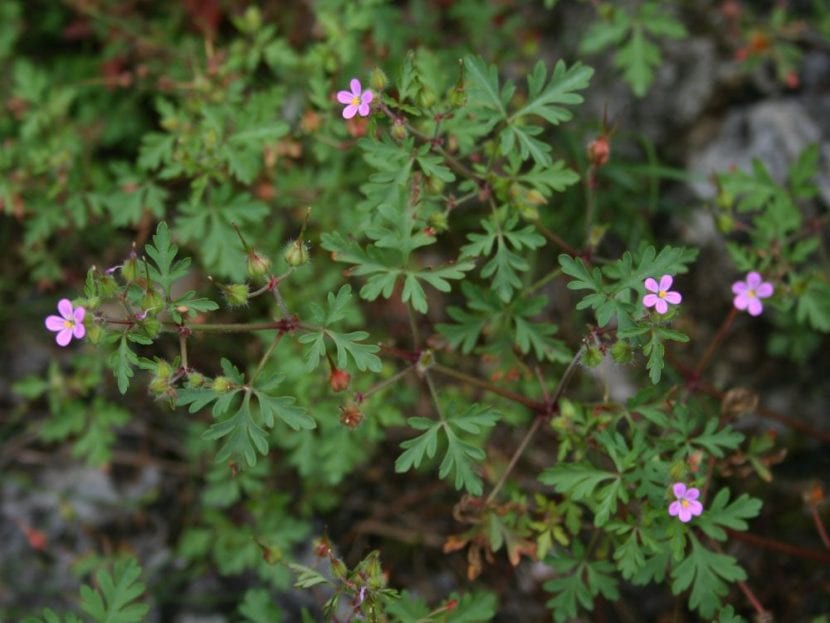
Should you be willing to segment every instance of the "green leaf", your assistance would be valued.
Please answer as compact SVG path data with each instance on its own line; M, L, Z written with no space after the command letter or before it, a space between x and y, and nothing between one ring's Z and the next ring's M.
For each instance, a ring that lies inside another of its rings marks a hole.
M151 243L145 247L146 254L153 260L155 266L149 266L150 277L161 285L167 297L169 298L171 284L186 275L190 262L190 258L184 258L177 261L175 259L178 249L172 242L167 224L161 221L158 226Z
M624 77L638 97L643 97L654 79L654 69L660 64L661 58L659 48L645 38L641 24L635 24L629 39L619 50L614 58L614 63L623 71Z
M266 433L256 421L250 407L250 394L246 393L239 407L233 410L229 400L222 403L223 409L214 408L214 416L219 417L235 411L224 419L213 424L203 435L207 439L218 440L224 438L224 442L217 454L216 461L223 462L233 457L242 457L250 468L257 464L257 452L263 456L267 454L269 446Z
M560 557L550 557L545 561L553 567L558 577L544 583L543 588L554 595L546 604L557 623L562 623L574 619L579 613L580 608L592 611L595 598L600 594L613 602L619 598L617 583L613 575L614 567L607 561L590 561L583 557L584 551L581 545L575 543L573 555L567 553Z
M817 331L830 334L830 283L813 278L808 284L805 290L797 297L796 310L796 318L799 323L806 324Z
M141 569L134 557L115 561L111 575L106 569L100 569L95 575L97 590L85 585L81 587L81 608L98 623L137 623L143 620L149 610L147 605L133 602L146 590L140 579Z
M474 469L475 464L486 458L483 449L464 438L470 435L481 435L494 426L500 415L492 408L474 404L458 415L451 416L446 420L433 421L423 418L411 418L407 421L412 427L425 432L418 436L400 443L404 451L397 459L395 465L396 472L401 473L420 466L425 458L435 458L439 442L439 432L446 443L446 451L439 467L439 478L444 479L453 475L456 489L464 489L473 495L480 495L483 491L483 482Z
M696 523L701 530L714 539L721 541L727 540L727 533L721 528L727 528L738 531L745 531L748 527L746 520L756 517L759 513L762 505L761 501L746 494L742 495L729 504L730 492L728 488L723 488L707 506L704 513L697 519Z
M112 369L116 379L118 388L121 394L125 394L129 386L130 380L134 375L133 366L138 365L139 361L138 356L129 348L127 335L125 332L120 339L120 343L118 349L112 353L109 359L109 364Z
M484 278L492 278L492 287L504 302L510 302L514 291L523 285L517 273L529 270L529 262L513 251L520 251L524 249L535 249L544 245L545 239L536 232L532 224L517 229L519 215L513 215L504 220L498 216L482 221L485 234L471 233L466 236L470 242L462 248L462 258L475 257L492 255L495 248L495 255L482 267L481 274Z
M275 375L269 379L260 381L251 391L257 400L260 411L260 417L263 424L269 428L273 427L275 422L274 417L278 418L294 430L304 429L308 430L316 428L316 423L303 407L296 405L296 398L292 396L275 396L276 390L282 381L282 376Z
M279 623L282 619L282 612L276 604L274 599L269 591L263 588L253 588L246 591L243 600L238 607L238 612L242 616L245 623Z
M294 586L298 588L307 589L322 584L331 584L329 580L316 570L300 564L288 562L288 567L295 573L296 577Z
M464 60L464 64L469 83L469 98L478 106L495 111L502 118L507 118L506 105L512 97L515 87L508 83L500 92L499 88L498 69L493 65L488 66L481 58L468 56Z
M567 495L575 501L583 500L592 496L599 485L605 481L619 479L619 474L598 469L589 463L558 465L544 470L538 479L543 483L552 486L559 493Z
M692 544L692 550L683 561L672 569L672 591L676 596L691 586L692 590L689 600L689 608L698 610L703 617L708 619L714 616L721 605L721 598L728 593L728 583L745 580L746 574L733 557L707 550L702 546L694 535L690 533L689 538Z
M558 60L546 85L547 72L544 62L540 60L535 66L532 72L528 77L528 102L511 116L511 120L518 119L525 116L534 115L541 117L551 124L556 125L571 118L573 114L562 106L569 105L576 105L582 103L583 97L576 92L587 88L594 70L577 62L568 68L563 60Z
M713 456L721 458L725 455L725 450L731 450L737 448L740 443L744 438L743 434L735 431L728 425L718 430L719 422L718 418L713 417L707 421L702 432L690 440L690 444L702 447Z

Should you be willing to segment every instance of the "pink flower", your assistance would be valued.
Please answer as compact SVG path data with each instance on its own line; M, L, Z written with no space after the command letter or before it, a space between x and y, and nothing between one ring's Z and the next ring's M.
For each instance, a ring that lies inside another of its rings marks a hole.
M647 278L644 283L646 290L651 293L645 295L642 302L645 307L654 307L659 314L665 314L668 310L668 304L676 305L680 303L682 298L679 292L669 291L674 279L669 275L663 275L660 279L659 285L654 278Z
M360 116L367 117L370 113L370 104L373 100L373 93L370 89L362 90L361 82L357 79L351 79L350 84L351 92L342 90L337 93L337 101L346 105L342 113L343 118L350 119L358 112Z
M675 483L672 488L676 500L669 505L668 509L669 515L678 517L682 523L686 523L690 521L692 517L701 515L703 511L703 505L698 499L700 493L697 488L687 488L684 483Z
M749 314L753 316L757 316L761 314L763 310L763 306L760 299L770 297L773 293L774 289L771 283L763 282L761 275L757 272L748 272L746 281L737 281L732 286L732 291L735 296L733 303L738 310L748 310Z
M49 330L57 333L56 338L57 345L64 347L68 345L72 338L80 339L84 337L86 332L83 322L85 315L85 309L81 306L74 308L69 300L64 298L60 300L57 306L60 316L52 315L48 316L45 321L45 326Z

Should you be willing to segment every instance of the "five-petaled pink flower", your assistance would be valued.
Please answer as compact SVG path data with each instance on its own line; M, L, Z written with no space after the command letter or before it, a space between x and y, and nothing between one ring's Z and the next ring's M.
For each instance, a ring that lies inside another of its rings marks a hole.
M350 119L358 112L360 116L367 117L370 113L370 104L373 99L373 92L369 89L363 90L359 79L352 79L350 82L351 91L340 90L337 94L337 101L346 105L342 113L343 118Z
M673 282L673 278L669 275L663 275L660 279L659 284L654 278L647 278L644 283L646 290L650 292L645 295L642 302L645 307L654 307L659 314L665 314L668 310L668 304L676 305L680 303L682 299L680 293L669 290Z
M48 316L45 321L45 325L48 330L56 332L56 340L57 344L63 347L67 346L73 337L77 339L83 338L86 332L83 322L85 315L85 309L81 306L73 308L72 302L65 298L60 300L57 306L60 316L52 315Z
M685 484L677 482L673 485L672 489L675 496L676 500L669 505L668 509L669 515L678 517L682 523L686 523L690 521L692 517L701 515L703 511L703 505L698 499L700 492L697 488L687 488Z
M757 316L761 314L763 310L763 305L760 299L770 297L773 293L774 289L771 283L763 282L761 275L757 272L748 272L746 277L746 281L737 281L732 286L732 291L735 296L733 302L735 307L739 310L748 310L749 314L753 316Z

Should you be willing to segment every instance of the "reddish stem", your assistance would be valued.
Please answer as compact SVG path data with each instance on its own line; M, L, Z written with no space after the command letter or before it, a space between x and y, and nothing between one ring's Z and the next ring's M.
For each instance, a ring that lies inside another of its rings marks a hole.
M726 530L730 538L752 544L767 549L778 551L788 555L805 559L817 561L826 564L830 564L830 554L820 550L805 548L768 538L749 533L735 531L727 528Z
M810 511L814 521L818 533L826 549L830 549L830 540L816 506L810 506Z
M737 309L733 306L716 333L703 355L695 371L695 375L699 378L709 363L731 326L737 314Z

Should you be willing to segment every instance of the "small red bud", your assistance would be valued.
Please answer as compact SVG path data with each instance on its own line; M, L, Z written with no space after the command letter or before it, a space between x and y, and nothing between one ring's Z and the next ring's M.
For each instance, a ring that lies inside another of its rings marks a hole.
M459 603L457 599L452 599L447 602L447 603L445 607L446 611L450 612L454 611L457 607Z
M799 76L795 71L791 71L786 75L785 80L786 86L790 89L797 89L800 84Z
M355 429L359 425L363 418L363 414L357 406L353 404L349 404L341 408L341 413L340 422L345 426L351 429Z
M587 153L589 161L596 167L600 167L606 164L609 160L611 151L610 144L607 136L601 135L592 141L587 148Z
M341 369L335 368L330 372L329 382L331 389L335 392L341 392L348 389L351 377L349 373Z

